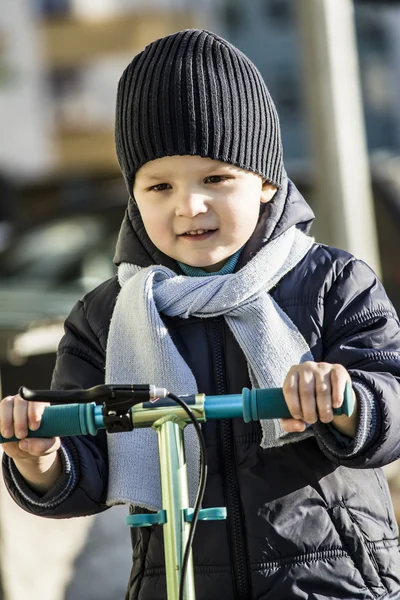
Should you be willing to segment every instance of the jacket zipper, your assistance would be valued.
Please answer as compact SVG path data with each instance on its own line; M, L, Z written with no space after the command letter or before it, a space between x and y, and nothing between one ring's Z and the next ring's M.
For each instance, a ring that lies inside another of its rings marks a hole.
M241 505L239 495L239 490L235 466L235 453L233 441L233 433L232 420L222 420L217 422L222 451L224 466L223 478L225 495L227 506L227 529L230 542L230 549L235 599L240 600L251 600L251 588L246 544L244 531ZM223 362L223 354L221 340L221 328L223 324L221 319L210 319L208 322L212 325L212 332L215 366L216 389L218 396L227 393Z

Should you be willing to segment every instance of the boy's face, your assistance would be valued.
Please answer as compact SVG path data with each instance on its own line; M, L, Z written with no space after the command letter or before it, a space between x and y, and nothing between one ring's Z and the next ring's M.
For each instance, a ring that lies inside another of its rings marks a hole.
M133 191L145 228L151 240L159 250L176 260L195 267L200 267L211 272L220 269L228 258L243 246L253 233L259 217L260 203L268 202L274 195L277 188L269 183L264 183L260 176L229 164L207 158L186 155L165 157L148 162L137 171Z

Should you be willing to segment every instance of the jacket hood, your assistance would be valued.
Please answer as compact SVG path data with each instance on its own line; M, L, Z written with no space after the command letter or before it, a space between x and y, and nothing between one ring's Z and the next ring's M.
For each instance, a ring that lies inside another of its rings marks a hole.
M285 173L282 184L271 201L261 205L259 221L251 237L246 244L241 254L237 269L245 265L259 249L294 225L307 234L315 217L313 212L294 184ZM181 273L176 261L157 249L148 236L134 198L130 197L117 242L114 263L118 265L123 262L133 263L145 267L155 264L161 264L171 269L177 273Z

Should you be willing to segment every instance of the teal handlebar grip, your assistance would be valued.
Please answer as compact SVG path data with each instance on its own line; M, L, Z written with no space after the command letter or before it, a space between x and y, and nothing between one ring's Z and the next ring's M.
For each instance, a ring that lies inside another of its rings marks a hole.
M243 417L246 422L255 421L263 419L284 418L292 418L285 401L282 388L256 389L249 390L248 388L244 388L242 393L243 403ZM349 416L353 413L354 407L354 397L351 383L348 382L345 389L343 403L339 408L333 410L334 415L339 415L344 414Z
M101 428L102 416L97 414L101 407L96 407L95 403L87 404L74 404L51 406L45 408L39 429L35 431L28 430L28 437L43 438L61 437L79 435L96 434L98 429ZM0 443L20 441L18 437L6 438L0 435Z

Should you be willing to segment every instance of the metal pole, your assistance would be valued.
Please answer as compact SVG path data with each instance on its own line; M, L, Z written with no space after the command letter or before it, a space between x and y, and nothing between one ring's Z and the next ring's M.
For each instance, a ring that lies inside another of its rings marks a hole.
M162 496L163 509L166 511L167 519L163 527L167 590L167 597L174 600L178 600L183 557L189 532L190 524L184 519L184 509L189 508L189 504L183 430L185 423L171 415L156 422L153 426L158 434L158 438ZM184 600L195 600L195 589L192 556L190 556L185 585Z
M399 34L400 30L400 5L385 8L387 9L382 13L382 18L387 33L390 50L388 60L391 70L391 85L393 89L393 94L395 98L399 98L400 94L400 38ZM396 120L396 137L397 145L400 145L400 121L398 117Z
M317 190L316 209L316 230L319 241L347 250L365 261L379 274L380 266L372 198L366 141L364 127L354 20L354 8L352 0L295 0L304 65L305 97L308 109L313 159L313 172Z

